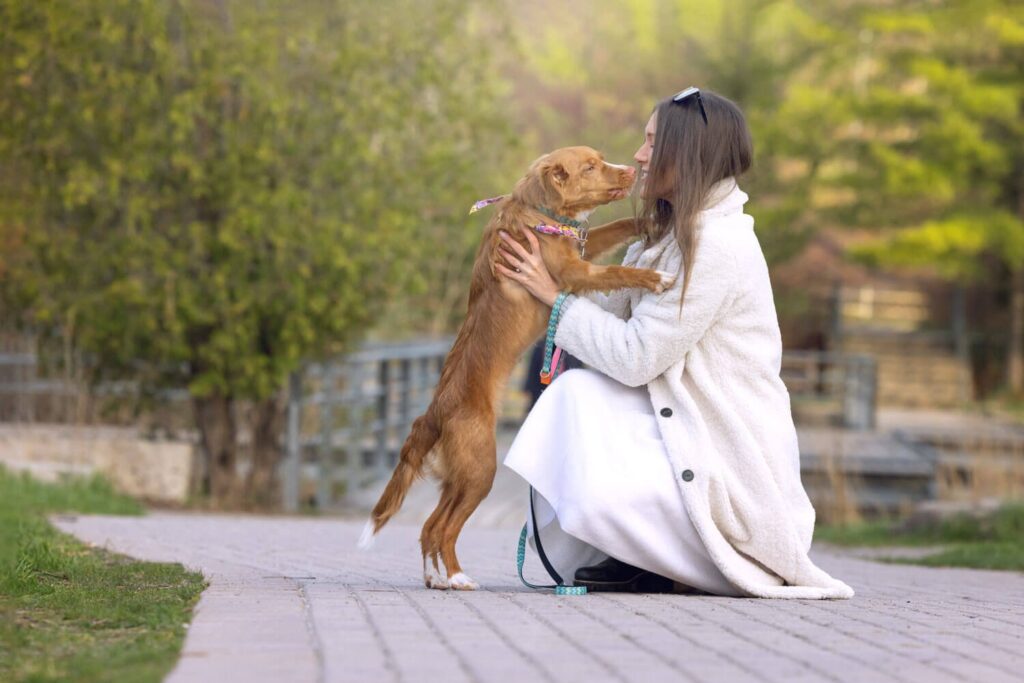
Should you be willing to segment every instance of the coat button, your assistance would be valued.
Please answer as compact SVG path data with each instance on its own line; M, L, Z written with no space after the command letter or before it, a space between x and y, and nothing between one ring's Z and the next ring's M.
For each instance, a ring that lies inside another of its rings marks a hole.
M694 477L694 473L689 469L685 469L681 474L682 479L687 482L692 481Z
M665 407L660 410L660 412L661 416L666 417L670 417L674 414L671 408Z

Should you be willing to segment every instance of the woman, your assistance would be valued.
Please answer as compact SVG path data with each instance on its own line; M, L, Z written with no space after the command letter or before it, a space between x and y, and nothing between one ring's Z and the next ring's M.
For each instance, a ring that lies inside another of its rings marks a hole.
M634 289L565 299L554 342L592 368L568 371L554 381L532 409L504 461L535 488L536 530L553 569L565 579L595 590L667 590L675 583L713 594L789 598L849 598L853 589L816 567L808 557L815 514L800 480L799 454L787 390L780 378L781 340L767 267L736 179L752 165L752 142L741 110L725 97L691 88L656 105L635 158L641 168L639 232L644 239L631 245L622 264L680 273L674 286L661 295ZM535 238L529 235L533 254L506 236L502 272L550 306L560 293L539 256Z

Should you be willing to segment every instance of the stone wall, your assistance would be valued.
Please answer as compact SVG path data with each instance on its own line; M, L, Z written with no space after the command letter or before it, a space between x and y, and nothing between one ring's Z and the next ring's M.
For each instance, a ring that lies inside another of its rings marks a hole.
M0 463L12 470L27 471L44 480L53 480L64 474L87 475L98 472L108 478L116 489L131 496L156 502L181 503L186 501L195 461L194 444L181 441L152 441L141 438L135 429L128 428L34 424L30 425L10 425L0 425Z

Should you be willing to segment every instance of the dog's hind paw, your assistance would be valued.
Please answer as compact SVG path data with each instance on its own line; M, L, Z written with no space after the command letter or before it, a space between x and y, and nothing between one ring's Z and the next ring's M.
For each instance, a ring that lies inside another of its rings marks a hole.
M655 290L655 293L662 293L673 285L677 276L676 274L663 271L656 271L660 277L660 281L659 284Z
M479 585L467 575L464 573L460 572L450 577L448 584L451 588L457 590L475 590L479 588Z
M430 589L447 590L450 586L450 582L432 572L424 575L424 582L426 587Z
M439 571L425 556L424 561L424 582L426 587L435 589L444 590L449 588L449 582L445 578L441 576Z

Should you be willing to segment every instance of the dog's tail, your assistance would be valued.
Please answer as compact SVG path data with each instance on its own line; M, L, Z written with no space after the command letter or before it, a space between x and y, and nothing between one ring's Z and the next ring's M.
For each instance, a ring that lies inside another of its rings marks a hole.
M410 487L422 471L426 457L440 437L440 430L430 411L413 421L412 429L401 450L399 462L381 496L375 506L357 545L364 550L372 545L374 536L399 510Z

